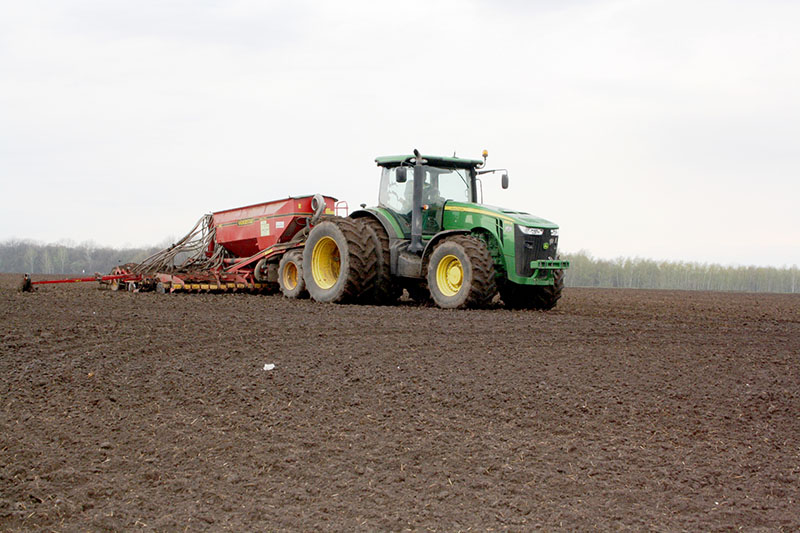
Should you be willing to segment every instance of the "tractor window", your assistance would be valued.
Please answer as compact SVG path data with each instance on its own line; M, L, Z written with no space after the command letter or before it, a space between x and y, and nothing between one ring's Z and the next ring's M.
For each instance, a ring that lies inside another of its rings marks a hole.
M425 204L440 205L449 200L464 202L471 202L471 192L469 170L465 169L451 169L423 166L424 177L422 202ZM396 178L396 168L383 168L382 173L379 197L379 205L403 215L410 213L412 208L414 172L413 167L408 167L407 179L406 183L397 183Z
M387 208L399 214L407 214L411 212L412 206L413 184L413 169L409 167L408 178L405 183L398 183L396 180L396 168L386 168L384 167L382 171L381 183L379 195L379 205Z
M433 177L433 182L437 187L439 196L446 200L453 200L461 202L471 202L469 171L465 169L448 169L432 168L428 171Z

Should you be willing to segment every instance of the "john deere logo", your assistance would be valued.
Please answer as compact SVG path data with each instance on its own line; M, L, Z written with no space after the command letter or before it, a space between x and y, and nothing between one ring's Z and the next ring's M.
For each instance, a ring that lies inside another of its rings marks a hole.
M543 249L545 250L549 249L549 243L544 243L543 245Z

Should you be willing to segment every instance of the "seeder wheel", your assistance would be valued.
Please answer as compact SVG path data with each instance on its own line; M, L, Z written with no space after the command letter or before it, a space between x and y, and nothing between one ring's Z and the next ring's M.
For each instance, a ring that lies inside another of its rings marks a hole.
M306 289L303 271L303 259L302 252L298 250L287 252L280 261L278 272L278 279L281 292L287 297L296 299L307 298L309 294Z
M136 265L132 263L128 263L126 264L117 266L112 269L111 274L113 276L122 275L126 275L131 273L131 268ZM109 284L110 290L115 291L126 290L130 290L126 287L127 283L118 279L110 280Z

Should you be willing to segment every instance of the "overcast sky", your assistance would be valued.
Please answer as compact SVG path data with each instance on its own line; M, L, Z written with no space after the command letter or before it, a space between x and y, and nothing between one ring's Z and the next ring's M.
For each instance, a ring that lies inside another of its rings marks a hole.
M509 168L511 188L502 192L497 177L483 180L484 202L534 213L561 225L561 249L608 259L621 256L743 265L800 266L800 1L525 0L364 2L282 1L218 1L0 0L0 240L27 238L45 242L90 240L103 245L150 245L184 235L204 213L294 195L324 193L349 202L350 207L377 202L378 171L374 157L411 151L479 158L482 149L489 149L489 167Z

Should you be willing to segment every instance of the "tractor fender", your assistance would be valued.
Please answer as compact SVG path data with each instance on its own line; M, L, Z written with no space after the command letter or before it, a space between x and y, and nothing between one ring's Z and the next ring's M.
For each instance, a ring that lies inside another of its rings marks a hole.
M431 238L426 244L422 254L422 261L423 273L429 257L436 245L442 240L455 235L468 235L472 232L468 230L462 229L456 230L445 230L438 233Z
M389 236L390 240L403 239L404 235L398 235L398 233L386 215L385 215L378 210L367 208L369 209L362 209L354 211L348 217L355 219L369 217L378 220L383 226Z
M422 259L422 271L425 271L429 257L438 243L444 239L456 235L472 235L481 238L489 247L496 268L500 268L500 272L505 270L505 262L499 247L496 237L484 229L478 228L474 228L471 230L462 229L454 230L445 230L435 235L427 244L423 252ZM496 255L493 250L499 250Z

